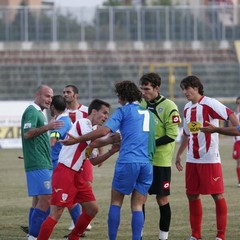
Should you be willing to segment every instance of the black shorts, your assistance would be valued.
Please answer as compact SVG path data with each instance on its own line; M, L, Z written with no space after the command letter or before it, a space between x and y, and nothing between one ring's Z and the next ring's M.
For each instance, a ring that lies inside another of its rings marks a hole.
M149 190L149 194L151 195L154 194L164 196L166 196L170 195L170 191L171 173L171 167L163 167L153 166L153 181L151 186Z

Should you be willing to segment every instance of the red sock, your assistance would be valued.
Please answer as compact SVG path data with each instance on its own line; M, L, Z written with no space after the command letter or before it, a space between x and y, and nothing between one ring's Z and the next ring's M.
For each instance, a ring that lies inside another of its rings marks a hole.
M198 239L199 238L201 238L201 233L202 215L202 206L201 201L200 199L196 199L198 200L189 201L190 220L190 223L192 231L192 236Z
M82 212L78 219L76 225L75 223L75 227L71 232L69 236L69 240L79 240L80 235L85 231L87 227L94 217L89 216L85 211L82 211Z
M217 231L217 237L222 238L220 239L225 240L225 234L227 222L227 206L226 202L224 198L220 199L215 201L216 207L216 213Z
M238 183L240 183L240 167L237 167L236 170L237 173Z
M39 234L37 238L37 240L47 240L49 239L52 232L54 228L57 223L57 221L56 221L52 218L48 216L44 222L42 223L41 228Z

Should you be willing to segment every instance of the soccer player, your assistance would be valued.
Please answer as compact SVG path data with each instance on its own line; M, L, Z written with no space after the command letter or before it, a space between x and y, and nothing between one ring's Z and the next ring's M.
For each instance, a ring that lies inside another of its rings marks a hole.
M232 158L236 160L236 166L237 182L237 186L240 187L240 137L238 136L234 136L234 143L233 147ZM237 97L236 102L237 108L236 106L236 111L235 113L240 123L240 95L239 97Z
M69 131L72 126L72 124L71 120L68 115L65 111L66 107L66 103L64 98L60 95L57 95L53 96L52 101L50 107L51 117L52 115L53 119L62 121L64 125L61 128L53 130L50 131L50 136L51 156L54 171L58 163L58 159L60 151L62 147L62 144L58 141L61 139L65 139L68 131Z
M27 107L23 114L21 122L22 145L23 151L25 172L27 181L28 195L32 197L32 205L29 212L29 240L35 239L38 235L42 223L48 215L49 202L52 191L51 185L52 169L52 162L50 156L50 144L48 132L49 130L61 128L63 124L60 120L52 121L48 123L42 111L49 108L52 101L53 91L49 86L42 85L36 90L34 103Z
M94 140L100 137L108 135L110 133L114 133L119 130L122 138L119 156L116 162L114 175L113 177L111 195L111 203L108 215L108 235L110 240L116 240L118 229L120 222L120 216L121 208L125 195L131 195L132 225L132 240L139 240L141 237L141 233L144 221L142 206L145 202L147 198L147 194L152 182L153 173L152 164L152 158L155 151L154 126L152 113L141 107L139 103L142 97L141 93L134 83L126 80L116 83L115 90L119 102L122 106L116 110L103 127L101 127L90 133L77 138L71 138L64 140L64 144L73 144L77 142L84 142L90 140Z
M78 88L74 85L70 84L71 85L66 85L63 91L63 97L65 98L66 104L66 110L73 123L82 118L86 118L88 115L88 107L78 102L79 92ZM77 220L81 212L80 206L79 204L75 204L69 209L72 220L70 227L69 225L69 230L71 230L74 228L74 224ZM92 165L88 159L85 160L84 168L84 172L85 180L89 183L87 184L92 184L93 180L93 172ZM90 224L87 228L87 230L91 230L92 226ZM85 235L83 233L82 237Z
M189 101L184 108L184 114L183 135L181 143L176 156L176 166L179 171L183 170L181 162L181 155L187 147L185 182L186 180L186 194L188 198L190 215L190 224L192 231L191 236L188 240L196 240L201 239L202 209L200 194L211 195L215 203L216 213L216 225L217 227L216 240L225 240L225 235L227 220L227 205L223 194L224 192L224 187L222 169L218 143L218 134L212 134L201 132L200 128L208 125L207 121L218 126L220 120L230 120L231 124L234 126L238 125L238 120L235 115L234 112L215 99L205 96L203 86L199 78L195 76L188 76L181 81L180 86L184 94Z
M181 121L178 108L174 102L159 94L161 83L161 77L156 73L146 73L140 79L140 88L143 98L142 106L154 113L155 125L154 123L155 130L156 152L153 159L153 182L149 190L149 195L155 194L160 213L159 222L159 239L164 240L168 239L169 230L171 218L171 210L168 196L170 195L171 172L171 168L175 145L175 141L178 134L178 126Z
M48 240L54 228L61 216L65 207L71 207L75 203L80 203L83 209L83 210L76 223L74 228L68 237L69 240L78 240L81 235L85 230L88 225L98 212L98 206L93 191L92 186L86 182L83 176L83 167L85 163L86 155L86 150L90 142L87 141L69 146L63 146L59 155L59 162L53 174L52 183L53 192L51 198L51 210L49 215L42 225L40 232L37 239L40 240ZM69 132L75 138L92 131L94 125L102 125L108 118L110 105L102 100L94 99L89 106L89 116L86 118L81 118L75 122ZM120 148L116 145L113 145L109 151L100 156L93 154L90 159L94 165L102 162L114 154Z

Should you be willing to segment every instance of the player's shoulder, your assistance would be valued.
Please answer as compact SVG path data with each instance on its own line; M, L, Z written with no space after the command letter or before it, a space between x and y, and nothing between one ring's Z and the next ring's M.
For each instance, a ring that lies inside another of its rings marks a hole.
M88 107L82 104L80 104L78 109L79 111L88 112Z

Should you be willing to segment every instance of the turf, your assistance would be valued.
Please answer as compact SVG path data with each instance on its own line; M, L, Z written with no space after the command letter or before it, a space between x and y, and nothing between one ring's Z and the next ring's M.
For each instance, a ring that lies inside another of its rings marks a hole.
M32 200L27 196L25 176L23 165L23 160L17 158L22 154L20 149L0 149L0 233L0 240L12 239L16 240L27 239L25 233L20 229L20 225L27 225L28 210ZM240 235L239 227L240 225L240 188L237 188L235 167L236 163L231 157L233 141L231 137L220 137L220 150L222 159L225 182L225 195L228 206L228 213L227 240L240 240ZM92 240L107 240L107 220L111 183L116 155L111 158L100 167L94 167L94 190L100 207L100 211L92 223L92 230L86 233L86 237L81 239ZM171 194L170 201L172 209L172 219L169 240L185 240L190 234L190 230L188 218L188 206L185 194L184 179L184 172L178 172L173 163ZM158 240L158 220L159 212L154 196L149 196L146 205L146 217L143 240ZM215 210L214 203L211 196L202 196L203 204L203 228L202 232L204 240L214 240L216 232L215 219ZM131 239L131 229L130 198L126 196L122 210L121 223L117 240L127 240ZM62 237L68 233L67 229L70 223L69 213L65 211L60 221L56 226L52 235L51 239L65 239ZM176 149L179 147L177 143Z

